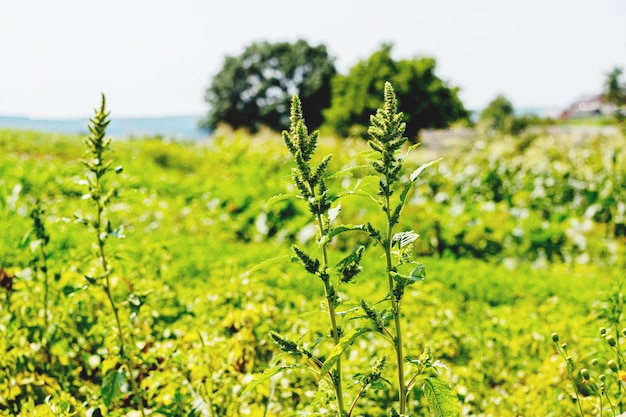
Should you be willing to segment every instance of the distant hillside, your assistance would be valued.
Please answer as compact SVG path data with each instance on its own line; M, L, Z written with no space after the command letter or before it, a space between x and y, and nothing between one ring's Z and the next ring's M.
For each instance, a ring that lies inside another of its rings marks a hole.
M207 133L198 129L198 124L203 116L197 115L189 116L146 117L132 118L118 118L112 117L107 132L110 136L125 138L132 137L161 135L178 139L201 139L207 137ZM10 128L72 134L87 133L88 118L67 120L45 119L33 119L25 117L18 117L0 116L0 128Z

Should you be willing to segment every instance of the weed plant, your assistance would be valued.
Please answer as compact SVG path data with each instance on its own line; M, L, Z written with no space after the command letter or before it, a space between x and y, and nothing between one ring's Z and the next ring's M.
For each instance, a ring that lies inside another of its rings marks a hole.
M559 335L555 332L551 337L556 350L565 362L568 376L572 384L573 395L580 417L592 415L601 417L608 415L615 417L624 415L626 408L625 394L626 372L626 361L623 350L623 339L626 335L626 328L623 328L624 296L622 291L623 279L618 279L606 300L601 306L597 317L605 326L600 327L599 333L600 339L600 346L591 355L590 367L577 363L570 352L568 343L561 343ZM603 363L597 358L602 355ZM595 404L588 400L595 399Z
M428 258L428 281L408 283L398 303L402 350L407 415L426 415L428 384L439 380L430 364L437 364L428 350L418 355L427 340L438 358L455 365L446 376L457 392L463 415L529 415L556 416L581 414L570 384L575 384L584 416L621 414L624 374L623 298L619 287L609 294L599 317L591 307L610 276L624 276L624 137L618 136L575 141L568 137L512 138L500 141L469 140L459 148L446 150L446 159L429 168L409 189L399 222L390 228L386 212L393 214L417 161L440 156L427 146L404 159L386 211L380 189L381 174L371 164L382 157L366 143L320 137L309 163L313 174L327 153L335 154L322 176L330 209L321 216L328 242L316 246L301 233L320 223L295 185L291 185L300 199L277 198L265 210L259 195L274 195L289 187L285 166L294 158L275 137L235 133L201 144L170 142L157 139L118 141L102 158L124 166L124 199L113 193L103 209L101 232L72 224L67 213L81 212L81 224L97 219L97 209L84 178L84 147L79 137L0 129L0 416L138 415L129 368L142 391L146 415L281 416L304 414L339 415L333 376L340 370L344 415L384 415L392 407L400 414L394 290L403 276L418 280L420 267L407 255L441 254ZM292 254L293 265L275 265L261 275L241 275L249 266L275 255L287 242L296 243L304 255ZM287 347L312 354L297 353L303 361L279 355L268 370L275 349L268 334L271 329L281 334ZM323 247L327 255L328 295L336 294L335 316L339 343L335 344L322 275ZM572 382L568 384L567 366L549 340L552 331L569 336L566 358L572 356ZM117 325L106 290L98 237L103 239L112 297L121 323ZM117 250L120 214L132 219L122 252ZM270 381L242 396L253 375L267 369ZM101 179L104 196L116 179L112 162ZM320 262L317 274L302 273L303 255ZM391 234L392 287L389 283L385 239ZM586 330L582 324L599 319L606 331ZM137 287L158 292L160 298L143 298ZM32 201L43 198L36 225ZM413 240L413 227L419 227L420 237ZM49 297L45 302L46 264ZM348 283L341 280L360 270ZM320 198L320 180L313 192ZM91 278L88 286L80 270ZM118 329L123 329L123 350ZM95 256L82 256L92 248ZM49 330L45 330L46 306Z
M112 275L114 270L110 262L107 247L108 238L123 238L123 227L114 228L111 220L108 215L108 208L113 198L117 196L117 189L113 186L107 186L105 176L112 171L121 172L122 167L112 168L113 161L109 157L111 139L106 137L106 129L109 123L105 98L103 94L100 108L96 110L94 117L90 119L90 136L84 140L89 157L82 162L88 171L84 182L88 187L88 192L83 198L92 201L95 211L95 215L88 218L78 216L76 220L91 229L95 236L96 250L96 261L98 265L89 275L84 275L90 286L100 286L105 294L114 317L118 343L117 347L122 365L125 370L125 378L122 370L110 369L103 379L102 386L102 398L105 405L109 407L115 399L121 395L121 390L125 380L129 381L135 400L136 405L141 416L145 415L142 395L135 378L136 369L133 357L133 353L129 351L131 337L122 323L120 317L120 311L114 295L114 288Z
M49 233L47 232L44 217L45 211L41 201L37 199L31 211L30 216L33 221L33 226L32 231L34 235L35 239L30 242L30 247L34 254L33 262L35 273L41 272L43 279L43 288L44 292L43 307L44 334L49 331L49 322L50 318L49 299L50 287L49 268L48 264L49 260L48 246L50 239ZM44 345L47 344L44 340Z
M318 132L309 133L304 121L300 102L297 96L292 99L290 131L283 132L283 139L296 164L291 176L298 193L296 197L304 201L316 225L316 234L319 251L313 254L293 245L293 260L300 263L308 274L316 276L322 282L332 344L324 358L314 352L313 348L276 333L270 335L281 350L305 359L305 367L332 386L334 401L331 407L337 417L351 417L355 411L358 401L365 396L368 390L385 390L394 385L384 377L383 369L387 362L386 355L379 355L369 370L352 376L352 385L360 386L353 398L346 402L348 388L342 370L342 358L351 352L356 341L373 331L390 344L395 356L394 370L396 377L397 407L389 410L391 416L411 416L408 397L414 387L419 387L428 399L433 413L438 416L458 416L456 395L448 384L436 377L430 377L429 372L441 364L432 359L429 345L418 359L407 360L404 354L402 304L407 288L425 279L424 265L412 260L412 244L419 236L412 230L395 233L394 227L398 225L403 209L412 186L422 172L435 161L421 166L404 179L402 171L405 156L401 158L397 156L405 144L403 114L397 110L397 101L392 86L387 82L384 93L384 104L371 119L368 162L376 174L361 178L354 189L333 194L327 186L327 180L349 173L331 174L327 172L332 156L327 154L316 166L312 162L318 144ZM363 268L361 264L366 246L359 243L336 264L330 261L329 253L334 237L347 232L364 232L370 241L382 249L388 291L383 300L376 300L373 304L363 299L358 309L346 309L339 294L339 287L353 283ZM374 201L384 218L384 229L375 228L376 220L362 224L334 224L341 210L341 198L349 195L359 195ZM360 325L348 330L339 325L337 320L355 311L360 312L350 319L359 321ZM359 187L361 182L376 179L378 189L375 195ZM373 306L388 302L390 308L378 312ZM265 374L266 379L286 367L277 367ZM407 361L413 373L407 378ZM393 197L399 189L398 198Z

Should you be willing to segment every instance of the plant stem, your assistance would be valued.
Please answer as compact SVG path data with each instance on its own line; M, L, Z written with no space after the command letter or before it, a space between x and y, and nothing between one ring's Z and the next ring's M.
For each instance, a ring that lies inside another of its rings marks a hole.
M351 416L358 401L362 396L365 392L366 387L365 386L361 388L361 389L357 395L354 399L349 410L347 414L347 417L351 417Z
M41 248L41 254L43 262L44 284L44 332L46 332L48 328L49 324L48 310L49 288L49 280L47 260L47 253L45 249L45 243L42 243Z
M38 269L43 273L44 280L43 284L44 290L44 298L43 302L44 312L44 334L47 330L49 325L48 303L49 297L49 285L48 262L48 254L46 248L49 241L49 236L45 230L44 215L44 210L41 201L37 200L30 214L30 216L34 222L33 229L36 237L39 241L38 247L40 255L41 265ZM37 257L35 260L38 262Z
M102 270L101 285L106 295L115 319L119 344L120 359L122 364L127 370L130 383L140 415L145 417L143 399L133 373L135 366L131 355L126 353L126 342L118 308L114 300L110 277L112 270L107 258L105 248L110 224L104 225L107 203L114 190L105 193L102 180L109 168L110 161L105 161L103 155L108 149L110 141L105 139L106 126L110 123L107 119L108 114L105 110L105 98L103 94L100 110L97 110L94 118L89 120L93 123L89 127L91 135L85 142L94 158L89 161L82 161L93 175L93 179L88 177L90 196L94 201L96 206L96 217L91 225L96 234L96 239L99 251L98 256Z
M330 283L328 275L325 274L328 267L328 254L326 245L322 245L322 270L324 290L327 302L329 318L331 323L331 329L335 346L339 344L340 337L336 322L335 299L336 295ZM341 358L338 358L335 365L335 376L331 377L336 394L340 416L344 416L344 407L342 387ZM320 230L320 236L324 235L324 226L321 213L317 213L317 218L318 226Z
M604 397L605 396L610 407L612 412L613 417L616 417L616 412L614 407L608 394L605 389L604 393Z
M576 401L581 417L584 417L584 413L582 407L579 395L578 394L578 389L577 385L576 380L573 373L573 364L570 357L567 356L559 344L555 340L555 344L557 351L562 357L565 360L568 372L569 377L572 382Z
M105 241L101 235L102 220L104 208L100 199L97 199L97 226L96 228L101 266L105 275L103 288L113 312L116 324L119 342L120 356L128 372L128 376L138 409L142 417L145 417L145 413L143 403L144 402L133 374L134 364L132 357L126 354L126 344L117 306L112 295L110 277L110 266L108 263L105 252Z
M403 346L401 325L400 318L400 308L401 300L397 299L394 293L394 282L392 273L393 269L392 254L392 248L393 226L391 217L390 200L389 192L385 194L385 212L387 219L387 231L385 252L387 265L387 269L389 289L391 296L391 304L394 315L396 334L394 342L394 348L396 356L398 379L399 401L399 412L402 417L406 414L406 394L404 370Z

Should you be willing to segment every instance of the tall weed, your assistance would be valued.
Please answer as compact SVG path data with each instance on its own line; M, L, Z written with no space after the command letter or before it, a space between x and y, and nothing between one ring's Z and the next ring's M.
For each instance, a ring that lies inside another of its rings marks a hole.
M402 157L397 156L408 140L403 135L406 126L391 85L387 82L384 93L384 104L371 119L368 164L374 172L359 179L355 187L334 193L326 186L329 180L351 174L352 168L331 175L327 172L333 155L323 156L317 164L313 163L318 142L318 132L309 133L304 121L300 102L297 96L292 99L290 131L283 132L283 139L295 163L291 175L297 194L273 197L271 203L291 197L304 201L315 224L318 250L314 253L294 245L291 260L300 263L306 273L320 280L323 288L325 309L328 318L330 346L322 349L324 341L320 340L311 345L274 333L270 335L281 350L304 359L302 363L287 365L280 357L274 362L278 365L267 371L257 382L264 381L282 370L293 368L304 368L317 375L322 391L326 385L332 387L332 395L321 396L317 406L330 407L334 416L352 416L357 411L358 403L370 390L395 392L398 398L388 411L393 416L411 416L409 396L415 387L428 399L432 412L439 417L459 415L456 395L448 384L436 376L436 368L443 364L433 359L429 345L417 359L407 359L404 351L402 306L407 288L425 279L425 267L412 259L412 244L419 236L412 230L397 232L393 229L398 225L405 204L415 181L434 161L421 166L407 176L403 172L403 162L414 146ZM362 300L357 307L346 306L340 295L340 289L354 282L363 269L362 262L366 248L373 245L381 248L388 291L382 300ZM384 370L389 361L384 353L377 355L370 369L345 377L343 359L358 353L357 342L370 341L373 332L389 344L396 359L391 373L395 373L395 384L389 381ZM336 224L341 212L341 199L352 195L361 196L377 205L382 216L361 224ZM349 231L365 234L367 241L344 253L333 243L336 237ZM331 250L337 250L340 260L336 262L330 260ZM377 189L374 193L365 184L377 183ZM390 308L377 310L385 302ZM382 228L377 228L376 224L383 224Z

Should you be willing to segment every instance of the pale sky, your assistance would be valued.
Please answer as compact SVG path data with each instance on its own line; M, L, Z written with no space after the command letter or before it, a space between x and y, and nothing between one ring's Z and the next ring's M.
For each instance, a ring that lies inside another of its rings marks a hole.
M607 73L616 66L626 68L626 0L443 0L439 1L405 0L318 0L309 2L278 0L176 0L0 0L0 114L46 118L72 118L90 115L99 102L100 91L105 93L113 116L151 116L201 114L207 111L204 92L214 74L221 68L225 55L240 55L248 44L258 41L294 41L302 37L312 45L325 44L339 71L344 73L361 59L366 59L384 42L394 43L394 58L401 59L427 55L437 59L437 75L461 89L461 98L468 109L481 109L498 94L504 94L517 107L564 107L579 96L600 91Z

